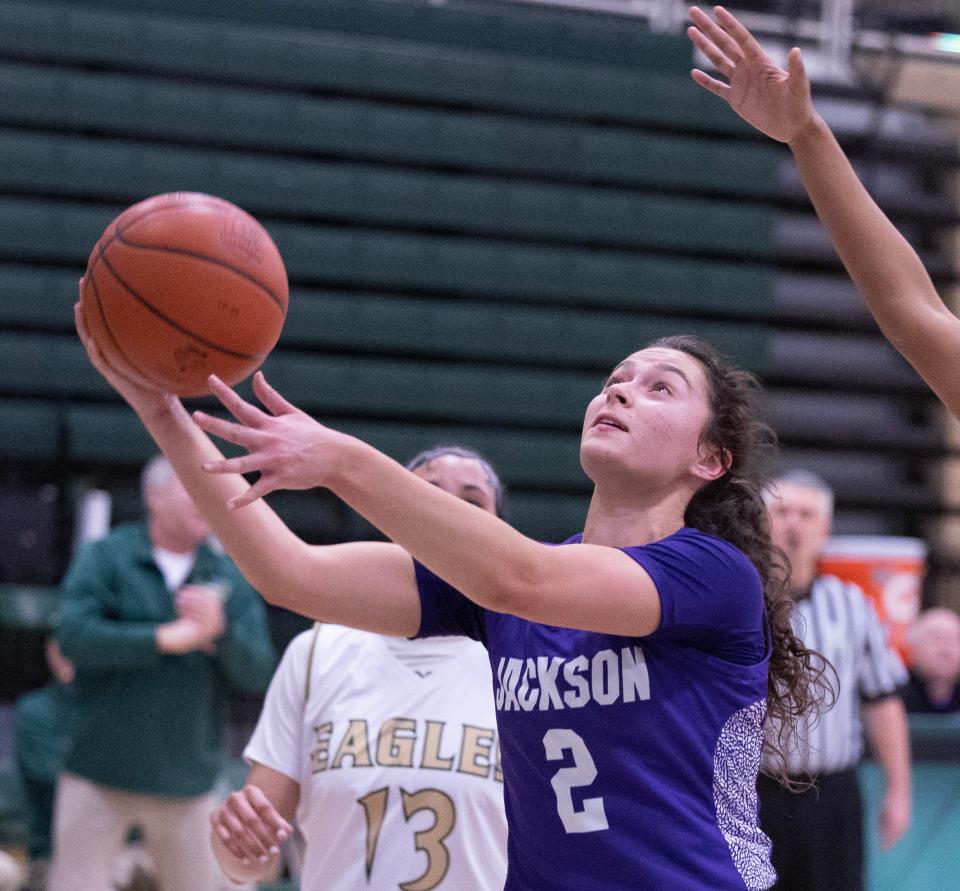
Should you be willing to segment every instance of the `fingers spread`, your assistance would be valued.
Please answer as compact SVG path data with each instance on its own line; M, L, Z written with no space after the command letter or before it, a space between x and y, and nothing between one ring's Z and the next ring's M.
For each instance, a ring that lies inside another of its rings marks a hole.
M767 58L759 44L750 32L739 20L723 7L717 5L715 12L717 21L724 31L730 35L739 47L743 55L749 58Z
M299 410L287 400L267 382L264 374L258 370L253 379L253 389L261 403L274 415L290 414Z
M699 31L723 53L731 62L735 62L742 58L744 53L737 41L719 24L701 10L695 7L690 10L690 17Z
M255 472L258 468L253 465L252 455L245 455L229 459L222 459L205 462L202 467L207 473L224 474L242 474Z
M237 420L249 427L259 427L267 417L260 409L244 400L232 389L225 384L215 375L209 375L208 384L211 391Z
M728 78L734 70L734 62L729 58L708 38L697 27L691 27L686 31L691 41L716 68Z
M243 493L233 498L228 501L228 507L235 510L246 506L275 490L278 487L269 479L262 476L252 486Z
M231 422L196 410L192 416L195 423L206 432L250 450L254 446L256 439L256 431L246 425Z
M787 65L789 76L798 86L805 88L807 79L805 68L802 58L801 50L797 47L793 47L788 54Z
M730 90L730 86L722 82L711 77L698 68L691 71L691 76L698 85L720 97L726 100Z

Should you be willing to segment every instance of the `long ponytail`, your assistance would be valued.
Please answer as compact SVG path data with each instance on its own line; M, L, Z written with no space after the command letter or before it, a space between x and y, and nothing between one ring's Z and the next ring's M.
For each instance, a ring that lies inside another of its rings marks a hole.
M772 647L767 689L768 729L764 750L775 767L784 767L784 747L798 721L833 703L834 691L826 676L833 668L819 653L806 647L793 631L790 621L793 605L788 586L789 569L786 559L771 541L763 494L765 459L776 451L776 433L760 418L760 384L754 375L735 368L707 342L689 334L658 339L649 346L669 348L689 354L705 368L712 416L701 436L703 441L719 451L728 470L723 475L698 491L686 509L685 524L728 541L745 553L761 575Z

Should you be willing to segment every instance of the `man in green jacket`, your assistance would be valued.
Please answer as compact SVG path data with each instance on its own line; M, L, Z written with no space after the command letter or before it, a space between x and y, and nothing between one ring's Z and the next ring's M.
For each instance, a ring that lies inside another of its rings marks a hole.
M229 559L206 542L210 531L165 459L157 456L143 470L143 489L148 521L123 526L79 552L65 577L57 636L64 655L74 663L76 673L71 742L58 783L50 891L111 891L111 868L133 825L141 828L162 888L180 891L207 891L218 886L218 870L207 843L209 813L216 807L211 792L223 763L222 728L229 688L258 693L268 686L275 660L262 603Z

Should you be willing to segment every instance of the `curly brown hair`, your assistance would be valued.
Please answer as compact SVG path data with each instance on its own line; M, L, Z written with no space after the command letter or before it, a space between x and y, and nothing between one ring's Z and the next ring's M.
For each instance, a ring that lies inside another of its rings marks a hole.
M704 368L708 384L711 415L700 440L719 450L727 472L698 491L687 506L684 519L687 525L732 543L747 555L761 576L772 647L768 678L767 699L768 719L764 745L772 775L785 778L783 749L801 718L815 715L832 705L836 690L827 677L834 669L821 654L806 647L790 626L793 601L789 588L789 565L784 555L771 541L768 516L763 498L764 470L777 447L776 433L760 417L761 384L753 374L736 368L708 342L691 334L660 338L647 346L674 349L693 357ZM799 785L784 778L786 785Z

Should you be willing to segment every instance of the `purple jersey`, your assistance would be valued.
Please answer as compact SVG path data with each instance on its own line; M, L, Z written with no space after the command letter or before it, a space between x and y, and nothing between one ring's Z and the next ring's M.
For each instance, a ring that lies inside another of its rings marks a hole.
M420 636L459 633L481 640L487 647L493 671L509 832L507 889L687 889L768 888L776 878L769 860L770 843L757 826L756 778L760 761L769 659L761 578L746 556L731 544L687 527L658 542L622 549L646 570L658 589L662 610L661 628L647 637L627 637L549 626L482 609L417 563L416 570L422 609ZM578 544L580 535L563 544Z

